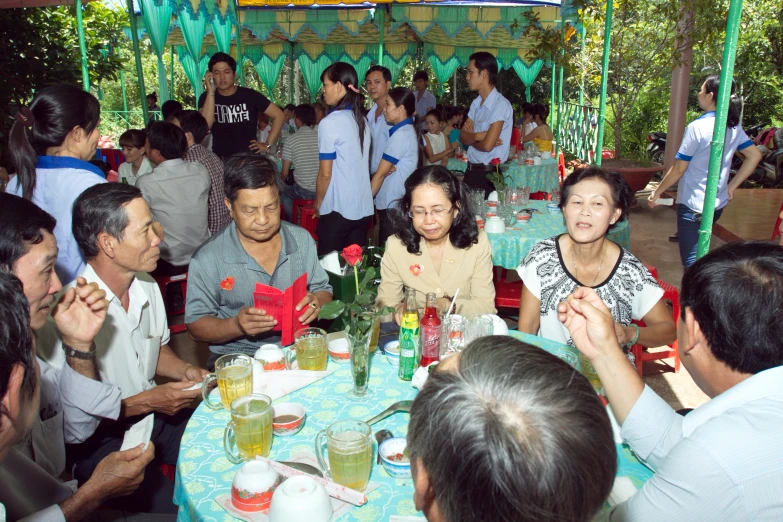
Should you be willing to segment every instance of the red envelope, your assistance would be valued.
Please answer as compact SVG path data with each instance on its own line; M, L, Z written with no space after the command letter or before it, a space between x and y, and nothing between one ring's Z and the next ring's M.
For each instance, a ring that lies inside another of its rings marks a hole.
M295 307L307 295L307 274L302 274L290 287L283 291L271 286L257 283L254 295L254 307L261 309L277 320L277 324L272 330L281 332L281 346L288 346L294 343L294 332L302 326L298 319L305 311L296 312Z

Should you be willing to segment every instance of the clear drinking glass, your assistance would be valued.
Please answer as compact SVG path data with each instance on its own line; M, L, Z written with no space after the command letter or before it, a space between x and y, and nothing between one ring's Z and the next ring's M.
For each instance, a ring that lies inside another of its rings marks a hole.
M365 490L368 484L372 467L373 448L372 439L372 430L369 425L361 421L349 420L342 420L334 423L317 434L315 441L315 451L320 467L331 480L338 484L361 492ZM324 448L327 449L328 461L323 457Z
M466 322L464 317L457 315L451 315L443 318L441 329L440 348L440 359L461 351L463 347L463 343L464 331Z
M530 187L522 187L524 188L520 188L520 195L521 205L526 206L529 204L530 191Z
M476 316L469 320L465 329L464 344L466 346L471 342L482 337L492 335L493 329L492 318L485 316Z
M560 203L561 191L559 187L558 188L554 188L551 193L552 201L554 203Z

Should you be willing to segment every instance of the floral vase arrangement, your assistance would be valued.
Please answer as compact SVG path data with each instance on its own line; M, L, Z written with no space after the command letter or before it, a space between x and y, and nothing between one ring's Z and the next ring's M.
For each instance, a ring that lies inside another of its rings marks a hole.
M487 175L487 178L495 188L498 197L498 201L501 205L505 203L505 190L507 186L506 180L511 178L504 176L500 170L500 164L501 162L499 158L495 158L491 160L491 164L495 167L495 171Z

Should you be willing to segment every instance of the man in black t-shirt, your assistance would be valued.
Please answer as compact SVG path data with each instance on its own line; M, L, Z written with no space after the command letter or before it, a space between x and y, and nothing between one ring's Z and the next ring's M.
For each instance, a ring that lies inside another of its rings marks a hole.
M270 149L277 139L283 124L283 111L260 93L254 90L235 85L236 61L226 53L218 52L211 57L208 66L208 72L205 77L206 90L198 100L199 111L206 120L213 136L212 149L215 154L222 158L250 150L260 154ZM265 144L256 142L257 119L259 113L263 113L273 119L272 129Z

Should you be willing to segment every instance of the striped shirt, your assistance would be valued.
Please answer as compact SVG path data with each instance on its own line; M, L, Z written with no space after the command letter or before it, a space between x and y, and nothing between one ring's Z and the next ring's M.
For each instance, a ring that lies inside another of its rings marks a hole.
M208 228L211 235L215 234L227 225L231 218L224 201L224 177L223 164L219 157L200 144L195 144L188 149L184 156L185 161L201 163L208 171L211 183L208 198Z
M297 132L286 140L283 147L282 160L291 162L295 168L294 175L294 180L298 186L311 192L316 192L316 184L319 168L318 137L318 127L302 126Z

